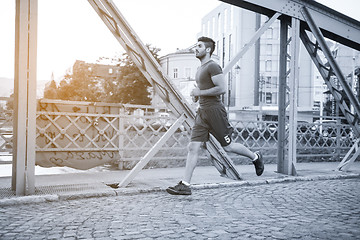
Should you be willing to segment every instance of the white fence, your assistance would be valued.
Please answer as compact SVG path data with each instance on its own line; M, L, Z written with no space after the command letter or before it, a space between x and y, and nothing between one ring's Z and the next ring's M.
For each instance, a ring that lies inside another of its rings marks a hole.
M40 100L38 103L36 127L36 164L46 167L57 166L67 166L79 169L88 169L106 163L118 164L122 168L130 168L154 145L176 119L165 109L157 109L145 106L98 103L78 102L47 100ZM331 122L325 123L302 123L298 125L297 141L298 161L305 161L309 159L330 159L339 161L351 147L353 143L352 132L348 125ZM237 120L231 122L235 130L233 140L241 143L253 150L261 150L268 162L276 163L277 147L277 122L269 122L243 121ZM158 167L167 167L178 163L183 164L186 157L186 147L189 141L189 133L183 128L179 128L175 134L168 140L161 150L150 163ZM0 118L0 150L2 154L12 154L12 112L2 112Z

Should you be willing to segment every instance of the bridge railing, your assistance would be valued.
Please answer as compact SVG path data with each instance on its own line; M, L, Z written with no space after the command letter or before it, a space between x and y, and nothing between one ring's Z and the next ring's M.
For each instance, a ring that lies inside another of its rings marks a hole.
M146 106L97 103L69 102L49 100L42 100L38 102L36 140L37 164L44 166L70 166L82 169L86 169L109 162L119 164L120 168L131 168L161 137L169 128L176 119L171 113L164 108L155 108ZM311 159L339 161L351 147L353 142L353 133L348 125L340 124L335 121L325 121L321 123L308 123L302 122L298 124L297 143L297 151L298 161L305 161ZM231 123L234 128L233 141L241 143L253 150L261 150L268 161L276 163L278 136L278 123L270 121L250 121L232 120ZM151 163L153 167L167 167L172 165L183 164L187 153L186 148L191 135L183 128L179 128L173 136L167 141ZM0 155L12 155L12 115L10 111L0 113ZM242 159L234 159L235 162Z

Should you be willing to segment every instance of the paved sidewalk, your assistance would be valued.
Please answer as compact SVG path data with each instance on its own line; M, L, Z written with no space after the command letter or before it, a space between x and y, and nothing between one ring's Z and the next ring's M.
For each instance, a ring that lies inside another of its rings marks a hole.
M129 172L124 170L105 171L101 172L87 171L72 173L45 175L36 175L35 185L36 189L35 195L27 196L17 196L10 190L11 182L11 177L0 177L0 206L51 201L57 201L74 199L107 196L115 196L123 194L136 194L144 192L164 191L169 186L175 185L181 178L185 168L163 168L159 169L143 169L126 188L111 188L108 184L115 184L121 182ZM262 176L256 176L253 165L240 165L236 166L243 180L237 181L219 176L219 172L213 166L197 167L193 175L192 184L192 189L209 188L214 188L232 186L242 186L279 183L297 181L309 181L333 179L360 178L360 162L356 162L352 164L347 172L339 171L335 171L339 162L323 162L321 163L297 163L297 170L298 176L289 176L276 173L277 168L277 164L269 164L265 165L265 170Z

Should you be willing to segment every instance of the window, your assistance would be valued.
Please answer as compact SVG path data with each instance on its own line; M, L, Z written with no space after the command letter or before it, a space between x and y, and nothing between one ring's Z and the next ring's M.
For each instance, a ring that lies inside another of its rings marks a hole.
M272 39L273 37L273 28L270 28L266 31L266 35L268 39Z
M226 40L224 36L223 39L223 44L222 48L223 46L222 56L223 54L222 59L222 66L224 69L225 59L225 42Z
M185 68L185 77L189 79L191 78L191 68Z
M277 76L273 76L272 78L272 82L273 86L277 87L278 85L278 80Z
M267 60L265 63L265 71L269 71L267 72L272 71L272 61L271 60Z
M223 25L224 33L228 32L227 31L227 27L228 21L227 22L228 18L227 20L228 15L227 17L228 10L226 8L224 11L224 22L223 20L224 27Z
M228 60L231 61L231 57L232 57L231 53L232 49L232 36L230 33L229 38L229 50L228 48L229 52L228 57L229 55Z
M178 78L178 70L179 69L175 68L173 70L173 77L174 79Z
M268 92L266 92L266 102L267 104L271 104L272 102L272 93Z
M218 13L218 36L221 36L221 15L222 14Z
M215 38L216 37L215 32L216 28L216 24L215 17L213 17L212 20L212 38Z
M231 5L230 10L230 30L233 29L234 21L234 7L235 6Z
M207 32L206 36L209 36L210 38L210 21L208 21L207 24Z
M272 55L272 44L266 44L266 55Z
M271 76L267 76L266 78L266 82L267 84L271 84Z
M110 67L108 71L110 75L111 74L113 73L113 69L111 68Z
M314 101L313 106L316 107L320 107L320 101Z

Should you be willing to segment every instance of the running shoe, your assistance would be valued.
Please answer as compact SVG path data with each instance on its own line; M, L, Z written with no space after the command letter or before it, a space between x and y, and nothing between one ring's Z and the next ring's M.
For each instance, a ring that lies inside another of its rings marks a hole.
M258 159L254 161L253 160L253 164L254 164L257 176L261 176L264 170L264 164L262 154L259 152L255 152L256 155L257 153Z
M169 187L165 190L170 194L175 195L191 195L191 188L182 183L182 181L181 180L178 184L173 187Z

